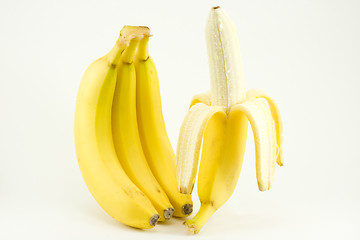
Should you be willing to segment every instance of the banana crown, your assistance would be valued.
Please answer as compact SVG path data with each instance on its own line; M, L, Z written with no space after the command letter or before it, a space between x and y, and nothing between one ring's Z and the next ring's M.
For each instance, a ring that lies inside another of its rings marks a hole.
M124 26L122 30L120 31L120 35L114 46L110 52L105 56L110 66L115 67L120 63L122 57L126 63L132 60L134 56L132 52L136 49L138 44L141 39L150 37L150 30L148 27L138 26ZM129 54L122 54L127 52Z

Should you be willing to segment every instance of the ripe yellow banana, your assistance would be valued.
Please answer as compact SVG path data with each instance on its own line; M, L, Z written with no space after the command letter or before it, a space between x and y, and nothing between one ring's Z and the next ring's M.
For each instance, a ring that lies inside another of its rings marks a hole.
M183 217L190 215L192 211L192 202L190 194L182 194L178 192L176 176L176 158L167 134L163 117L162 112L159 84L156 68L154 63L148 52L148 42L149 38L145 38L140 41L135 61L137 99L137 112L138 124L142 146L147 160L152 172L166 193L171 203L175 210L174 216Z
M203 146L198 179L198 193L201 203L201 208L194 218L185 222L188 232L197 233L216 210L226 202L234 191L242 166L247 136L248 122L250 122L254 135L256 154L256 173L259 189L263 191L270 189L272 184L276 160L279 165L283 165L282 150L282 125L278 108L272 99L260 90L252 90L245 93L241 59L239 43L235 27L226 13L219 6L211 9L206 28L206 35L211 81L211 92L195 95L191 102L191 106L188 113L183 122L180 132L177 153L177 169L178 183L180 191L187 194L191 194L196 176L202 139ZM266 98L268 105L264 102L260 98Z
M121 166L115 151L112 137L111 122L111 115L113 98L116 84L117 70L117 66L123 61L121 55L128 45L129 55L133 48L138 42L137 38L141 38L148 33L148 29L140 27L124 27L117 42L111 51L105 56L93 62L87 69L83 77L79 88L76 105L75 122L75 144L79 167L88 188L95 199L99 204L110 216L123 223L130 226L144 229L153 227L157 222L160 217L150 201L142 191L138 189L128 177Z
M139 40L138 39L136 44L129 46L127 50L123 53L122 60L118 67L117 76L117 81L114 96L112 111L112 130L114 143L116 152L122 166L129 177L137 186L141 191L145 193L152 202L161 217L158 221L162 221L171 217L174 212L174 210L167 196L153 175L143 152L138 129L136 107L136 74L134 64L134 59Z

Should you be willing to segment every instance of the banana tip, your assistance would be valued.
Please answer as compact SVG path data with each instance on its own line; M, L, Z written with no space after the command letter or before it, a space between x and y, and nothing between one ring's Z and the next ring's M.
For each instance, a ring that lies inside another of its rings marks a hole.
M182 206L182 210L183 214L188 215L192 213L193 209L193 205L191 204L185 204Z
M167 208L169 209L165 209L164 212L164 218L167 220L171 218L175 210L174 208Z
M150 224L151 226L155 226L157 223L160 217L160 215L156 214L152 216L150 220Z

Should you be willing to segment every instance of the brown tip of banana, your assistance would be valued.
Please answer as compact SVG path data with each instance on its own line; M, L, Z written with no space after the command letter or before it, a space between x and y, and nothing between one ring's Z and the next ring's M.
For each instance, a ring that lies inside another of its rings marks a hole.
M193 209L193 205L191 204L184 204L182 207L182 213L186 215L190 215L192 213Z
M160 217L160 215L156 214L152 216L150 220L150 224L151 226L155 226L157 223Z
M167 208L169 209L165 209L164 212L164 217L166 220L170 219L175 211L175 209L173 208Z

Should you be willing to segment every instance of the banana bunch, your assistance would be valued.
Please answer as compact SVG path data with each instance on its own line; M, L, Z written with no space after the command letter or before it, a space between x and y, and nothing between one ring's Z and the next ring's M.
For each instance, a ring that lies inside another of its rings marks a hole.
M261 90L252 90L245 92L241 58L238 38L235 27L227 14L219 7L213 7L209 15L206 28L206 36L211 82L211 92L195 95L192 99L189 110L181 126L177 150L177 172L179 191L185 194L191 194L193 189L197 172L201 143L203 141L200 166L198 176L198 190L201 206L196 216L184 222L189 232L197 233L216 210L228 200L233 192L240 174L247 138L248 122L250 122L254 135L256 154L256 174L259 190L264 191L271 189L276 164L283 166L282 143L282 123L277 106L272 99Z
M147 27L140 27L126 26L121 30L119 38L110 52L92 63L87 69L82 78L77 97L75 117L75 148L81 172L87 186L93 196L98 203L110 216L127 225L137 228L145 229L154 227L158 221L164 221L172 216L185 217L191 214L192 210L191 194L181 194L178 190L176 175L176 158L167 135L163 118L157 72L153 61L148 55L148 43L150 32Z

